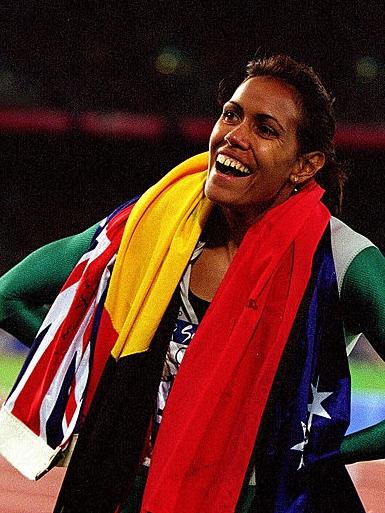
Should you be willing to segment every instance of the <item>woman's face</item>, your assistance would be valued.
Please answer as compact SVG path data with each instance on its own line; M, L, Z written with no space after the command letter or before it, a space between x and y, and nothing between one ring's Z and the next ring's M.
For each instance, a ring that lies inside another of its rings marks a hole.
M293 87L272 77L263 76L250 78L239 86L229 101L224 105L222 114L218 120L211 134L209 148L209 173L204 192L211 201L241 212L255 212L259 214L268 208L288 199L293 187L290 176L298 173L300 165L299 144L297 137L297 129L301 114L296 91Z

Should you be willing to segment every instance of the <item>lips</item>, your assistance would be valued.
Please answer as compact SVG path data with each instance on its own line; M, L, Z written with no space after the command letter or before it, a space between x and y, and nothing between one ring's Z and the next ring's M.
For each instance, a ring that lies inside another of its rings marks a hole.
M236 159L223 154L219 153L216 160L216 168L220 173L237 177L245 177L251 175L252 173L249 168Z

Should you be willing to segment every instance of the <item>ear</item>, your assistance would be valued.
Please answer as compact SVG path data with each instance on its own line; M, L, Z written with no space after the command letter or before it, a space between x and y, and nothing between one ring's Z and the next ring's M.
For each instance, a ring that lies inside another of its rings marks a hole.
M297 170L291 174L291 181L299 184L305 182L311 178L322 168L325 163L325 156L323 152L319 151L314 151L301 155L299 159L298 166Z

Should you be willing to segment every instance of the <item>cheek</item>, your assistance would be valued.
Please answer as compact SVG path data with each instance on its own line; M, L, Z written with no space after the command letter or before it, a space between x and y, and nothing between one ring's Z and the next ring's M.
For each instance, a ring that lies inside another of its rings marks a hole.
M271 176L271 180L278 179L283 176L289 176L292 168L297 159L296 153L285 151L280 148L271 148L271 146L263 145L259 145L257 153L259 162L261 166L266 168Z

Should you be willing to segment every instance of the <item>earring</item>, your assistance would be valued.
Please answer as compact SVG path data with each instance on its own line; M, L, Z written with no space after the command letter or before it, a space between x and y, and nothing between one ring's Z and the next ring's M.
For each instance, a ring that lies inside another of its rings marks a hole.
M227 143L229 147L233 147L233 145L231 141L229 140L228 136L230 135L228 134L227 133L225 137L224 135L224 139L226 143Z
M295 194L299 192L298 181L298 176L296 175L291 175L290 178L290 180L295 186L292 192L292 194Z

